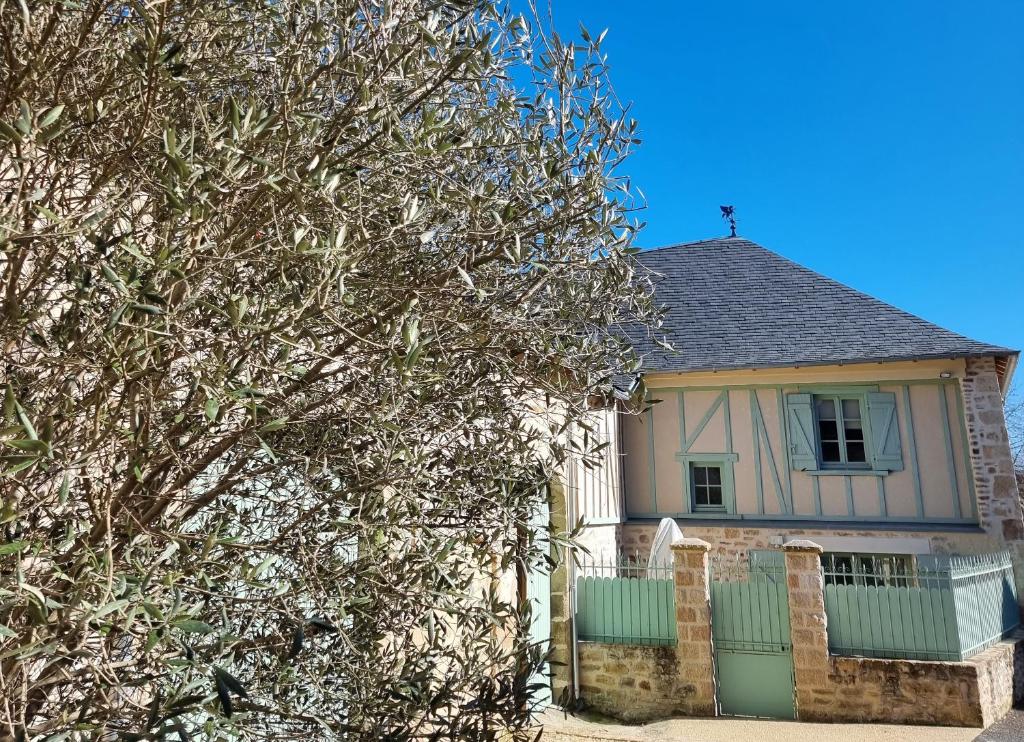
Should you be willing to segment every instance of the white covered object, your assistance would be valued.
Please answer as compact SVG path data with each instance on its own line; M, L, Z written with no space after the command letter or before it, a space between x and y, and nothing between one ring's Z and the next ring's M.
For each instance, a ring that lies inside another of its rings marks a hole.
M683 533L674 520L670 518L662 518L653 540L648 563L648 569L660 567L670 567L674 564L671 546L674 541L683 537Z

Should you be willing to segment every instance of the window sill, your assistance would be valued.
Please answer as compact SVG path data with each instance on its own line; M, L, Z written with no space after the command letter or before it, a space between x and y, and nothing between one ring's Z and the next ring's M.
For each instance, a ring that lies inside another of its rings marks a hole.
M888 476L891 472L887 470L855 469L822 469L820 470L804 470L804 473L811 476Z

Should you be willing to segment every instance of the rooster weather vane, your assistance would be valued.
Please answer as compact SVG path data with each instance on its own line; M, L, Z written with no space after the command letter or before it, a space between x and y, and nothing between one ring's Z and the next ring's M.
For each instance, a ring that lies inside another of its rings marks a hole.
M728 222L730 227L731 232L730 237L737 237L736 228L737 221L735 217L735 207L731 205L722 205L720 207L722 218Z

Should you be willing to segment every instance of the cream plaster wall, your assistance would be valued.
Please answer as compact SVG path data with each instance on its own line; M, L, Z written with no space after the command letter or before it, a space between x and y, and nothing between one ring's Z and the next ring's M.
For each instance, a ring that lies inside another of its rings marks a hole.
M622 415L624 484L627 515L671 514L680 517L690 509L684 492L683 465L676 457L683 449L682 432L692 441L688 453L734 453L738 457L734 467L736 514L759 517L802 516L814 518L911 519L968 521L975 517L970 467L959 381L966 374L964 361L814 367L783 370L660 375L648 379L653 401L643 415ZM883 475L818 476L790 469L784 395L806 386L825 384L868 385L895 394L904 469ZM653 432L657 511L652 511L650 436ZM758 407L765 426L756 437L752 411ZM718 407L696 437L698 426L714 406ZM943 405L950 425L948 440L943 419ZM727 403L718 402L723 390L727 392ZM758 495L758 458L760 462L760 501ZM912 413L908 419L906 396Z

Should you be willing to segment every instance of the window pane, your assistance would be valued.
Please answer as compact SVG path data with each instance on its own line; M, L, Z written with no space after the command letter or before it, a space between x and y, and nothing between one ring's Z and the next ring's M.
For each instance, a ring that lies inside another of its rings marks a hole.
M722 493L722 486L708 486L708 504L719 506L723 504Z
M851 441L847 440L847 460L852 463L862 463L866 462L866 456L865 447L863 441Z
M707 468L702 466L693 466L693 476L695 485L703 485L707 484Z
M829 442L823 441L821 445L822 455L823 461L828 462L841 462L838 442Z
M708 494L706 486L695 486L695 503L698 505L708 505Z
M838 440L838 430L836 421L821 420L819 423L819 432L821 440L826 441L834 441Z
M863 441L864 438L862 425L859 420L849 421L851 420L845 420L844 430L845 436L847 440Z
M711 485L721 485L722 482L721 477L721 469L717 467L708 467L707 470L708 483Z
M859 401L855 399L844 399L842 402L842 410L843 416L846 421L853 419L859 419L861 418Z
M821 420L827 419L834 420L836 417L836 411L834 401L831 399L817 399L817 408L818 418Z

